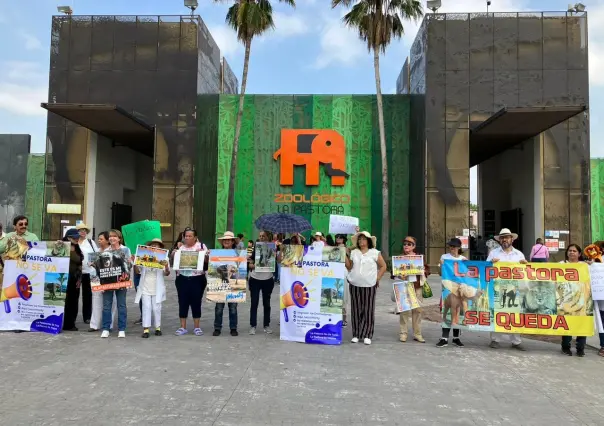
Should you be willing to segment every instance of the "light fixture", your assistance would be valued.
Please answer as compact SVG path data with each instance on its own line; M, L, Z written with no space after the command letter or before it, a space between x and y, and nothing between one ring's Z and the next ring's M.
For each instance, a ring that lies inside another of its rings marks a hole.
M71 16L73 13L73 9L69 6L58 6L57 9L58 12L61 13Z
M581 3L576 3L574 7L577 12L584 12L586 7L585 5Z
M184 0L184 6L190 9L191 11L191 16L193 16L195 10L197 9L198 5L198 0Z
M442 4L441 0L428 0L427 3L427 8L433 11L433 13L437 13L436 12L442 5Z
M490 7L492 2L490 1L492 0L487 0L487 14L489 10L489 6Z

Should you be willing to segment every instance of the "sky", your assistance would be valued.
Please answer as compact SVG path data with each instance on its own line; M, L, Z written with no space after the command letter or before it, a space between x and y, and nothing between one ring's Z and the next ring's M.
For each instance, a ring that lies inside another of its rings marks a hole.
M355 32L342 26L341 20L344 10L330 10L330 0L296 0L297 7L293 9L274 1L276 29L253 42L247 94L369 94L376 93L372 58ZM0 133L32 134L32 152L45 152L46 111L39 104L48 100L48 75L50 46L51 16L57 14L56 6L70 5L76 15L176 15L189 13L181 0L35 0L28 2L15 2L3 0L0 10L0 94ZM592 0L586 3L589 20L591 157L604 157L604 144L599 142L604 133L604 25L596 23L604 23L604 0ZM201 15L231 67L240 79L243 65L243 49L232 30L224 24L224 19L229 2L216 4L213 0L199 0L200 5L196 12ZM381 59L382 93L395 93L396 81L420 23L408 22L405 27L405 36L399 41L393 42ZM571 0L493 0L489 11L497 12L540 11L566 11ZM443 5L439 12L486 12L486 0L442 0ZM476 174L473 170L471 177L471 200L476 203Z

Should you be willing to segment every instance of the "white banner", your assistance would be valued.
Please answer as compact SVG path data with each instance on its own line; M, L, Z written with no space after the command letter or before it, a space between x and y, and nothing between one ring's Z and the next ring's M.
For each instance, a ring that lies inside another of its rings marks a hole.
M346 271L344 263L322 261L322 253L316 248L302 258L297 260L291 267L282 267L280 274L280 305L281 313L280 336L281 340L320 344L339 345L342 340L342 309L344 305L344 295L346 283L345 277Z

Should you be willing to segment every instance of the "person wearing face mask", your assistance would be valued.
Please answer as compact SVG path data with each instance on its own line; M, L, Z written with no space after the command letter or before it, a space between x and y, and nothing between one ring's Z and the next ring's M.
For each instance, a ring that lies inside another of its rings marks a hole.
M565 252L565 260L559 263L585 263L582 254L582 248L576 244L569 244ZM576 349L576 355L579 357L585 357L586 336L577 336L575 341ZM570 356L572 356L571 346L572 340L572 336L562 336L561 345L563 354Z
M125 338L125 333L127 322L127 307L126 302L127 288L103 291L103 314L102 319L103 331L100 338L109 338L112 319L112 310L114 295L117 301L118 325L118 338ZM128 271L132 269L132 255L130 249L122 244L123 240L121 231L113 229L108 232L110 245L108 250L116 251L121 250L123 253L123 258L126 264L125 267Z
M488 256L487 261L495 263L500 262L515 262L523 264L528 263L523 253L513 247L513 241L518 238L518 234L512 232L507 228L503 228L498 235L493 238L500 244L500 247L493 249ZM525 349L522 345L522 340L519 334L508 334L513 348L521 351L525 351ZM491 332L490 334L491 340L490 347L495 349L499 347L499 341L502 333Z
M408 324L410 319L411 319L414 336L414 340L421 343L425 343L425 339L423 338L421 325L422 315L423 291L422 287L430 273L429 266L425 264L424 267L424 275L418 275L413 282L417 300L421 307L400 313L399 321L400 329L399 340L402 342L406 342L408 337ZM420 255L420 253L416 252L416 237L408 236L403 239L403 251L402 256L413 256Z
M84 256L84 260L82 266L81 290L82 294L82 315L85 324L89 324L92 316L92 302L91 279L92 268L88 259L90 254L100 251L99 249L94 241L88 238L88 234L90 233L90 228L85 223L81 223L76 226L76 230L78 231L78 244Z

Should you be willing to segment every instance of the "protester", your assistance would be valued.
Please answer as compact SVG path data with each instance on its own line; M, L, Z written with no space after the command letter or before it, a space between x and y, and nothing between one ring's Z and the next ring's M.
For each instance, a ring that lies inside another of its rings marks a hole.
M342 313L343 319L343 327L346 327L348 325L347 320L347 309L349 298L349 291L344 284L343 294L344 292L343 301ZM346 246L347 240L347 236L343 234L337 234L335 237L335 246L342 247L346 248L347 254L348 255L350 251ZM347 275L346 273L345 282L349 282L347 280Z
M512 232L507 228L503 228L497 236L495 236L495 239L501 246L492 250L489 254L487 260L494 263L501 262L516 262L526 264L527 262L523 253L513 247L513 241L518 238L518 234ZM519 334L508 334L512 347L521 351L525 351L525 349L522 345L522 340ZM490 335L491 339L490 348L499 348L499 341L502 333L491 332Z
M89 325L92 315L92 301L91 278L92 268L89 261L89 254L100 251L94 241L88 238L88 234L90 233L90 228L85 223L81 223L76 226L76 230L79 232L78 244L84 256L84 260L82 266L81 290L82 294L82 311L84 323Z
M345 263L349 272L348 276L351 304L352 336L351 343L358 343L361 338L366 346L371 344L374 331L375 319L375 302L377 289L381 278L387 270L387 266L380 252L375 248L377 239L366 231L360 232L357 228L357 233L351 238L354 249L346 258Z
M230 336L238 336L237 326L238 324L238 303L228 302ZM223 319L223 314L225 303L215 303L215 310L214 329L213 336L218 336L221 334ZM238 255L237 244L233 232L227 231L218 239L223 249L230 249L235 250L235 254Z
M565 252L565 259L559 263L585 263L582 254L582 248L576 244L569 244ZM579 357L584 357L585 355L586 336L577 336L575 340L576 354ZM571 346L572 340L572 336L562 336L561 346L562 348L562 353L569 356L572 356Z
M240 251L245 250L244 235L245 234L239 233L237 236L237 250Z
M77 229L69 229L64 236L63 241L70 242L70 252L69 271L64 309L63 331L79 331L75 324L78 313L78 309L82 272L82 268L84 256L78 244L79 235Z
M200 326L201 310L203 294L207 285L207 280L204 271L192 271L185 270L178 271L175 283L177 291L179 308L180 328L176 330L175 334L180 336L188 333L187 326L187 319L190 307L194 324L194 334L197 336L202 336L203 332ZM207 247L202 243L198 241L196 229L186 228L184 232L183 241L179 245L178 251L206 251L206 265L208 260L208 254Z
M318 231L314 234L313 239L313 243L322 243L324 244L326 240L322 232Z
M248 259L250 258L254 250L254 245L255 245L253 240L249 240L248 242L247 249L247 255Z
M149 338L152 316L153 311L155 329L154 336L161 336L161 314L162 304L166 299L166 291L164 277L169 276L170 272L169 264L167 261L163 270L158 269L144 268L137 266L133 269L140 274L140 283L136 293L135 304L142 304L142 321L143 331L142 338ZM164 249L164 244L160 238L155 238L146 244L147 246Z
M97 291L92 293L92 308L89 332L95 332L102 328L103 304L103 292ZM99 234L97 244L100 252L102 252L109 249L109 233L105 231ZM110 326L112 330L114 324L117 311L117 301L114 300L112 308L112 318ZM91 268L91 274L96 274L95 270L91 267L91 263L89 259L85 261Z
M271 296L274 286L274 272L259 272L255 271L255 247L248 262L249 278L249 289L251 297L250 318L250 328L249 335L256 335L257 319L257 312L261 293L262 293L263 307L264 314L263 319L264 332L268 334L273 334L270 325L271 301ZM260 242L268 242L272 241L272 234L267 231L261 231L259 235Z
M336 243L333 238L329 233L326 237L326 246L332 247L336 246Z
M117 302L118 326L118 338L125 338L125 334L127 319L127 307L126 302L127 288L115 290L107 290L103 291L103 314L102 319L103 331L100 338L109 338L112 320L112 310L114 294ZM130 249L122 244L123 240L122 234L119 230L113 229L108 232L110 246L107 250L115 251L120 250L124 253L124 259L127 264L127 269L131 270L131 259L132 255Z
M424 264L424 274L415 276L415 278L413 282L417 300L420 306L421 307L406 311L401 313L399 319L400 330L399 339L402 342L406 342L408 338L408 324L411 316L412 325L414 336L414 340L425 344L425 339L423 338L421 324L422 317L423 291L422 287L430 273L428 264ZM421 254L416 251L416 238L412 236L406 236L403 241L403 251L402 256L416 256Z
M461 254L462 252L462 241L458 238L452 238L448 243L449 253L441 255L440 264L441 268L446 260L461 261L467 260L467 258ZM442 329L442 336L436 346L439 347L443 347L448 345L448 339L452 328L444 327ZM452 343L458 347L462 347L464 346L460 339L460 328L453 328L453 336ZM441 311L442 309L442 299L441 301Z
M543 244L543 240L541 238L537 238L534 246L532 247L529 258L531 262L535 262L544 263L549 261L549 251L547 247Z
M5 253L8 240L13 236L17 236L24 239L25 241L30 242L39 241L38 236L28 231L28 218L22 215L18 215L13 219L13 223L15 231L9 233L5 235L5 237L0 239L0 254Z

